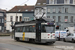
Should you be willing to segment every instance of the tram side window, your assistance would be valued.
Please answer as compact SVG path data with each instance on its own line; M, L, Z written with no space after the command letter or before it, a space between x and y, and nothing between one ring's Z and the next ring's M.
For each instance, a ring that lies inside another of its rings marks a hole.
M26 30L24 26L23 28L23 32L26 32Z
M35 32L35 26L24 26L23 28L23 32Z
M30 26L30 32L33 32L33 28L34 27Z
M23 28L23 32L28 32L29 30L28 26L24 26Z
M20 28L18 27L16 27L16 32L19 32L20 30Z
M36 32L35 26L33 26L33 32Z
M28 32L29 32L29 26L27 26L26 28L25 26L25 31Z
M35 26L30 26L30 32L35 32Z
M29 32L35 32L35 26L29 26Z
M16 27L16 32L23 32L23 31L22 27Z
M20 32L23 32L23 27L20 27Z

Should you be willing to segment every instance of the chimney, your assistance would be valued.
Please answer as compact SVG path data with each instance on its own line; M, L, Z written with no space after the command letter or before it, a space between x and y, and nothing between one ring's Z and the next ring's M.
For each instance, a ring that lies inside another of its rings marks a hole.
M24 5L27 6L27 4Z

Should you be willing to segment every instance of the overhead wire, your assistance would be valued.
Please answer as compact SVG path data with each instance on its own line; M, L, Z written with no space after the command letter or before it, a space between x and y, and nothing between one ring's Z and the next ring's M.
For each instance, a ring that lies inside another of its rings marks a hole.
M13 7L12 6L0 4L0 5L9 7ZM21 4L19 5L21 5L29 1L30 0L28 0L26 1Z
M0 4L0 5L9 7L13 7L12 6ZM27 3L29 0L26 1L19 5L21 5Z
M30 0L28 0L26 1L21 4L20 5L24 4Z

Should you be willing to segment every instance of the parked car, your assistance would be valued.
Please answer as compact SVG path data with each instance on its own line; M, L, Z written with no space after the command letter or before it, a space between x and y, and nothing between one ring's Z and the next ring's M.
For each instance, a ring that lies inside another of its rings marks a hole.
M68 41L75 42L75 33L69 33L63 40L64 42Z
M59 31L55 31L55 36L56 40L59 40L57 41L63 40L64 37L66 37L67 33L65 30L57 30Z

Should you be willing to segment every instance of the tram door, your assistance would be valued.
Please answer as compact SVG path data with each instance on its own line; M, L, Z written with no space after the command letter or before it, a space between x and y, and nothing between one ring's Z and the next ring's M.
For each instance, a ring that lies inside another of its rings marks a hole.
M36 42L41 42L41 23L36 23Z

